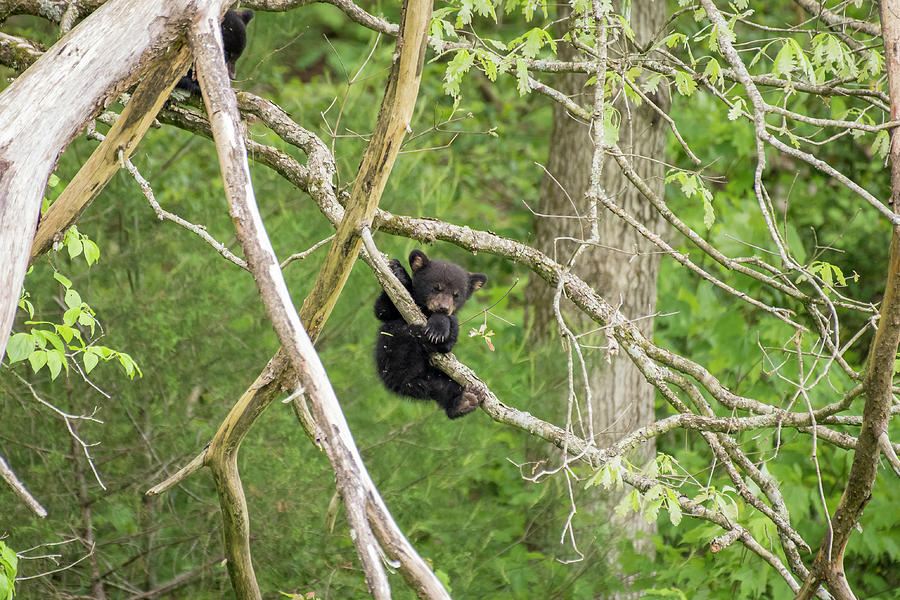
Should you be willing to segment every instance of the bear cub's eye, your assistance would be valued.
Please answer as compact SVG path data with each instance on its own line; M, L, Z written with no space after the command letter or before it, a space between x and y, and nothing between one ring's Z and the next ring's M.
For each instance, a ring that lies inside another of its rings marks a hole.
M453 296L454 298L458 298L460 294L459 293L458 291L454 291Z

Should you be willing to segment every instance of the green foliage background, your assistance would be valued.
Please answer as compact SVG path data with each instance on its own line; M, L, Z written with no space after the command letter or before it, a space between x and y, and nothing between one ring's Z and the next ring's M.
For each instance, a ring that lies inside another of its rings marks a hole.
M63 313L54 268L69 276L103 324L102 344L130 353L144 374L130 381L115 364L101 364L91 377L108 399L73 375L51 382L46 369L33 376L24 362L0 371L0 452L50 512L48 520L35 520L6 486L0 486L0 534L15 551L83 535L85 505L92 513L98 570L123 587L106 586L109 598L127 597L128 585L149 589L221 556L219 516L212 479L203 471L159 499L146 499L142 492L200 452L229 408L278 348L251 279L193 235L156 218L130 176L122 170L78 224L101 247L101 262L92 268L62 253L37 263L26 284L39 318L60 323ZM379 290L369 270L356 268L317 346L372 476L398 523L458 598L590 598L616 585L603 563L608 532L583 510L575 518L584 561L565 564L576 553L559 539L570 505L564 480L533 484L522 481L531 468L528 435L494 423L481 413L450 423L434 406L397 399L380 388L370 357L377 324L370 308ZM427 63L412 129L417 133L458 118L407 143L388 184L381 206L394 213L429 216L528 240L535 205L551 126L551 111L545 99L518 95L515 78L464 77L459 107L443 92L444 60ZM325 457L310 444L285 404L270 406L243 445L240 467L249 502L255 566L266 598L313 592L316 598L363 598L367 594ZM393 43L352 24L336 8L316 4L286 13L257 13L235 85L272 99L327 142L342 102L340 129L357 133L335 139L341 185L350 184L378 110ZM786 330L664 260L659 285L658 342L707 366L734 390L779 404L786 392L768 373L758 345L781 345ZM487 255L471 256L444 243L425 251L489 274L489 287L466 306L470 315L498 301L487 321L497 351L475 338L462 340L456 354L476 369L501 399L541 417L552 417L564 380L564 358L558 348L534 349L525 345L524 269ZM627 571L641 573L648 597L729 598L790 598L786 585L736 544L715 557L706 550L716 528L686 519L676 529L662 517L653 562L622 548L621 563ZM882 285L886 228L845 192L808 169L776 162L768 177L790 191L788 211L796 228L787 237L812 257L818 244L836 247L822 258L860 275L857 297L876 298ZM213 236L236 248L212 142L172 128L152 129L133 158L163 207L207 228ZM675 100L673 110L694 147L723 158L713 168L725 181L715 189L717 221L708 237L726 252L760 232L762 223L744 208L751 190L752 130L696 98ZM880 482L848 553L848 567L866 598L900 598L900 486ZM253 165L254 187L273 245L281 258L308 248L333 232L311 200L259 165ZM815 479L809 479L809 440L785 431L774 470L804 538L818 542L825 525ZM90 560L71 569L17 586L20 598L55 598L89 591ZM108 491L98 486L62 421L33 398L16 374L32 382L36 393L71 413L97 412L104 423L76 422L77 433L88 442ZM677 455L682 466L701 480L709 476L709 458L699 437L679 433L663 438L660 450ZM830 157L870 189L885 184L881 166L849 143L829 148ZM202 600L231 596L226 570L218 563L172 596ZM833 510L849 469L850 455L819 446L828 506ZM312 285L324 248L284 271L297 305ZM80 138L60 159L58 194L96 145ZM702 231L703 206L674 192L671 203ZM382 234L375 239L383 251L404 258L416 243ZM63 566L83 557L90 549L74 540L55 549ZM15 17L6 21L37 37L48 34L37 19ZM22 559L17 566L22 577L53 568L49 561ZM776 439L767 434L752 442L762 454L775 452ZM497 35L517 36L523 25L508 16ZM413 597L398 576L392 577L397 598ZM259 142L279 144L259 126L250 126ZM346 84L376 47L355 85ZM820 108L824 117L841 110L836 101ZM396 9L386 5L379 8L396 23ZM670 157L684 160L673 140ZM869 340L855 346L861 361ZM849 383L835 378L834 387L847 390ZM463 327L478 329L481 316Z

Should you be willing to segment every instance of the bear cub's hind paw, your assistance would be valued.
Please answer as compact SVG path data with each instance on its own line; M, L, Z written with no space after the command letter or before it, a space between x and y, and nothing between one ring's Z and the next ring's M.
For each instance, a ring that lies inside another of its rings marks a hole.
M477 409L484 400L483 394L473 386L467 385L453 408L446 411L449 418L457 418L465 415Z

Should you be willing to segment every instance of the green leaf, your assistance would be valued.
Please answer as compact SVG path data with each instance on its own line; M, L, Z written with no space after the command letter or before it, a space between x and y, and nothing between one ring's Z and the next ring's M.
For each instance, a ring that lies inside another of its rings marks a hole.
M133 371L135 373L140 377L144 376L143 375L141 370L137 364L129 354L125 353L119 353L119 357L120 361L125 360L129 364L130 364ZM133 372L128 374L133 376ZM126 371L128 370L126 366Z
M462 0L457 16L457 20L455 25L457 28L461 28L471 23L472 15L472 4L471 0Z
M607 146L613 146L618 142L619 136L619 113L610 105L606 105L604 113L603 132L603 143Z
M478 57L486 76L487 76L490 81L495 82L497 78L498 72L497 65L492 56L485 52L479 52Z
M47 351L43 350L35 350L29 355L28 359L34 373L37 373L47 362Z
M65 311L63 317L63 321L65 325L70 326L74 325L76 321L79 317L82 311L81 306L76 306Z
M29 318L33 318L34 314L34 308L32 303L24 296L18 302L19 308L25 310L29 316Z
M30 333L17 333L10 337L7 343L6 354L9 363L12 364L26 359L32 351L34 347L34 339Z
M534 58L543 46L545 42L552 41L547 32L540 28L534 28L522 35L511 42L512 47L521 45L521 53L526 58Z
M738 97L734 99L734 102L727 115L729 120L733 121L741 116L746 105L743 98Z
M704 224L707 229L711 228L715 222L715 213L713 208L711 195L705 192L702 196L704 209Z
M485 17L491 17L495 23L497 19L491 0L474 0L474 9L476 14Z
M507 51L507 44L501 41L489 38L486 38L482 40L488 45L492 46L495 50L503 52Z
M671 502L667 504L667 510L669 515L670 521L672 525L677 527L680 523L683 517L683 515L680 506L677 502Z
M678 493L674 490L667 488L666 491L666 507L669 514L670 521L674 527L680 524L683 515L678 500Z
M711 83L721 88L724 84L724 80L720 66L717 60L711 58L707 62L704 74Z
M676 471L674 458L667 454L661 452L657 454L656 464L657 463L657 471L662 474L674 474Z
M118 358L120 363L125 370L127 375L131 378L134 376L135 364L127 354L121 353Z
M82 302L80 295L76 290L70 288L66 290L65 297L65 303L67 307L71 308L80 307Z
M78 316L77 320L79 324L86 327L90 327L92 336L93 335L96 322L95 318L87 311L82 311Z
M18 558L15 552L4 543L5 542L0 541L0 564L2 564L7 571L7 575L12 581L17 573Z
M652 73L643 81L642 85L642 89L646 92L653 93L657 93L659 86L660 82L664 80L664 77L660 74L656 73Z
M113 354L113 351L109 348L105 346L89 346L85 351L95 353L99 356L105 360L110 358Z
M860 74L856 62L855 56L847 45L836 36L829 33L820 33L813 38L811 43L813 48L812 60L823 74L826 68L840 77L845 78L857 78ZM868 73L868 68L864 65L862 69Z
M34 330L33 337L36 346L41 349L45 349L47 345L46 340L43 336L37 334L37 330Z
M717 25L713 25L707 38L707 48L714 53L719 53L719 46L718 31L719 29ZM705 19L705 9L701 8L694 13L694 18L697 23Z
M451 583L451 579L448 573L440 569L435 569L434 574L435 572L436 577L441 581L449 593L452 593L450 583Z
M875 155L882 159L886 157L890 148L890 136L887 130L881 130L876 135L872 148Z
M57 325L56 330L62 337L66 344L69 344L77 331L71 327L66 325Z
M85 372L88 374L95 368L99 361L99 357L95 353L91 352L85 352L82 357L83 362L85 367Z
M681 71L675 71L675 79L676 89L681 95L690 97L697 88L697 84L688 73Z
M610 17L618 22L619 26L627 39L632 42L634 42L635 38L634 32L631 25L627 19L623 15L612 13Z
M829 264L821 261L815 261L811 269L814 273L817 272L825 284L830 287L833 286L834 280L833 281L832 270Z
M86 238L83 241L84 256L87 263L90 266L98 260L100 255L100 250L96 243Z
M529 81L528 71L523 59L517 59L516 64L516 73L518 82L518 86L517 86L520 96L525 96L530 92L531 88Z
M795 47L791 44L787 42L784 42L781 49L776 56L773 67L773 73L777 76L785 74L790 74L794 69L796 65Z
M541 48L545 45L550 45L552 50L556 52L556 44L554 39L546 30L539 28L534 28L526 34L526 52L535 52L530 57L534 57Z
M40 338L42 338L54 346L54 348L61 352L64 351L64 344L60 336L54 331L38 329L33 331L34 334Z
M841 63L845 62L843 49L840 42L837 37L831 34L824 34L827 39L827 43L824 45L825 49L825 56L827 61L834 63Z
M818 81L815 69L806 52L805 53L797 41L791 38L788 42L794 47L794 54L797 58L797 62L807 80L811 83L815 85Z
M442 40L446 37L458 38L452 23L443 18L453 13L455 9L451 7L445 7L433 11L429 32L431 36L437 39Z
M711 228L715 221L715 215L712 203L713 197L711 193L703 184L699 176L695 174L681 171L673 171L666 176L665 183L676 181L680 183L682 193L688 198L692 198L698 194L702 197L704 212L704 223L707 229Z
M58 272L54 272L54 278L62 284L66 288L70 288L72 284L70 280L60 273Z
M72 236L67 242L66 246L70 259L74 259L81 254L83 250L83 246L81 240L77 237Z
M47 364L51 374L51 379L55 380L62 369L63 361L58 353L54 351L47 351L46 356Z
M866 55L866 58L863 64L864 70L868 73L870 77L877 77L882 73L884 59L882 54L876 50L869 50Z
M459 95L460 85L462 78L469 70L474 63L475 57L469 51L462 49L456 53L454 57L448 64L445 72L444 83L444 89L447 94L456 97Z
M666 45L667 47L672 48L678 44L687 44L687 39L686 35L679 33L672 33L665 37L661 42L661 43Z
M736 503L728 496L723 493L718 493L714 496L714 500L717 507L724 515L730 519L736 519L737 517L738 511Z

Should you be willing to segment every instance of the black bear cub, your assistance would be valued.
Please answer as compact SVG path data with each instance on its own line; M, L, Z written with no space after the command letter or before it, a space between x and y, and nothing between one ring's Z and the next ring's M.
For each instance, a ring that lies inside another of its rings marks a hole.
M243 52L247 43L246 27L254 15L253 10L246 9L244 10L227 10L221 24L221 30L223 42L224 56L229 76L233 80L236 76L236 62ZM192 94L201 95L201 90L192 67L179 81L175 86Z
M400 282L409 290L413 299L428 319L425 326L407 324L386 293L382 292L375 304L375 316L384 323L379 330L375 351L378 373L386 387L397 394L418 399L436 401L445 411L449 418L457 418L475 410L483 398L472 388L460 385L430 363L429 355L434 352L449 353L455 345L459 334L459 324L456 313L471 295L487 282L486 274L468 272L457 264L429 259L421 250L413 250L409 257L412 279L397 259L390 260L391 269Z

